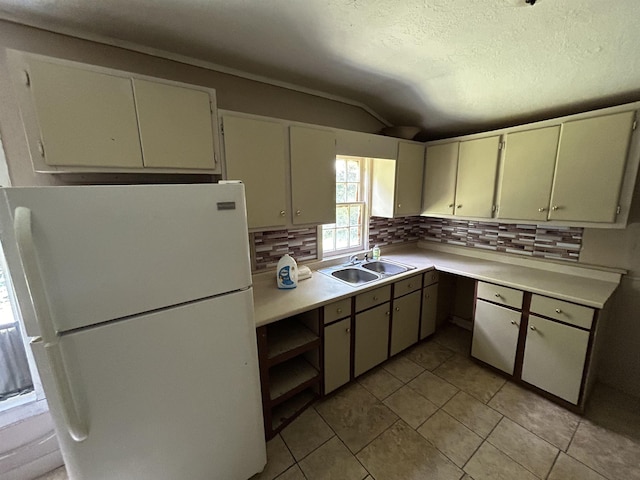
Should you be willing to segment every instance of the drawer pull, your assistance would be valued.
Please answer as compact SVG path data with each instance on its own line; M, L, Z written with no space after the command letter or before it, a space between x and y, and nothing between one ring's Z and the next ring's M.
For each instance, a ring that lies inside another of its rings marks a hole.
M386 314L384 315L389 316L390 314L390 312L388 311L384 313Z
M559 314L562 313L562 310L558 308L557 309L556 307L555 312Z
M516 322L512 320L510 323L513 325L517 324L516 323Z
M348 333L352 332L351 331L350 327L349 327L347 328L346 328L345 332Z
M408 286L408 288L412 288L413 284L412 286L412 283L409 283Z
M280 212L280 216L284 217L286 212L284 211L286 210L281 210Z
M536 327L532 325L531 327L530 325L530 329L533 331L536 331Z
M398 312L400 311L400 308L399 307L395 307L395 311Z
M429 294L425 294L425 297L423 298L428 299L430 298L430 295Z
M498 293L496 293L494 294L496 298L501 298L501 295Z
M337 308L337 312L338 314L342 313L342 308Z
M378 297L377 296L373 296L373 300L376 301L378 300Z

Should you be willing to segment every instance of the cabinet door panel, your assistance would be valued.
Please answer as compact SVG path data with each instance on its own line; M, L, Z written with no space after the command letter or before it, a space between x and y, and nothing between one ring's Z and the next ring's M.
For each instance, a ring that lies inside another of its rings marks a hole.
M391 356L395 355L418 341L420 322L420 312L421 292L417 291L403 297L395 299L393 311L391 341Z
M423 188L422 214L454 214L454 208L456 179L458 164L458 160L459 142L429 146L426 150L426 157Z
M132 88L130 79L31 59L29 66L31 88L45 152L44 159L48 165L57 165L95 167L119 167L142 168L143 164Z
M248 222L249 228L255 228L285 225L287 208L286 172L286 150L285 127L279 123L225 115L223 119L226 178L236 180L242 180L245 186Z
M551 203L550 220L562 220L604 222L613 222L615 220L635 111L616 114L563 123L560 139Z
M519 333L519 327L521 319L521 312L515 311L479 300L477 300L473 331L471 355L511 375L513 374Z
M137 79L133 79L133 84L144 163L145 167L168 168L201 169L213 170L215 166L214 145L210 98L209 93L201 90Z
M438 285L437 283L424 288L422 295L422 308L421 315L420 338L421 340L434 333L436 329L437 313Z
M398 142L398 151L395 204L395 215L401 216L410 215L418 215L421 210L422 189L425 149L423 145L402 142Z
M389 322L390 318L390 304L387 303L356 315L355 320L355 341L354 364L354 376L358 376L386 360L388 356Z
M324 369L325 381L324 393L326 394L347 383L350 379L350 371L351 319L347 318L328 326L324 327Z
M311 223L322 224L334 223L336 213L335 134L329 131L302 127L292 126L290 130L290 147L293 224L307 224Z
M494 136L486 138L461 142L460 145L456 188L455 215L470 217L477 217L492 218L492 213L497 171L500 136Z
M497 218L545 221L547 217L559 138L560 132L560 125L533 130L513 133L506 135L506 146L500 190L500 197Z
M530 314L524 355L522 373L522 380L527 382L574 404L578 403L589 337L589 332L541 318Z

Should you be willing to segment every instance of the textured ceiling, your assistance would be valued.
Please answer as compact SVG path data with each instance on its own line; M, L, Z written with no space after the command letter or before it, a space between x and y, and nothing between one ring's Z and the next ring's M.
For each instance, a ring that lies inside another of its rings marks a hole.
M0 0L0 17L54 30L115 39L179 54L362 102L395 125L420 125L431 137L508 125L640 99L640 2L636 0L538 0L533 7L519 0L103 0Z

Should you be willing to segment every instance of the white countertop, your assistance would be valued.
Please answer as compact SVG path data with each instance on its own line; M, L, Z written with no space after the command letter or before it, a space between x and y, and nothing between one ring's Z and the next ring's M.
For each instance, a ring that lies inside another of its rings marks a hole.
M422 248L414 244L385 254L382 258L387 259L416 267L417 269L357 287L351 286L313 270L312 278L298 282L297 288L289 290L279 290L276 285L275 271L253 275L254 301L254 309L256 326L262 326L298 313L322 306L337 300L432 269L544 295L596 308L602 308L620 283L614 280L615 275L605 280L577 274L573 266L567 266L568 273L506 263L510 257L505 257L499 261ZM563 270L560 265L556 270Z

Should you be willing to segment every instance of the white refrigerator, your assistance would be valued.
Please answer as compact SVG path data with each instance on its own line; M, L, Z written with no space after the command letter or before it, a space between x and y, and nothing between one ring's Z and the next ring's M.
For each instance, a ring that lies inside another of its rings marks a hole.
M0 221L2 245L45 392L69 476L73 480L244 480L263 469L266 460L254 319L244 189L242 184L200 184L196 185L160 185L6 188L0 190Z

